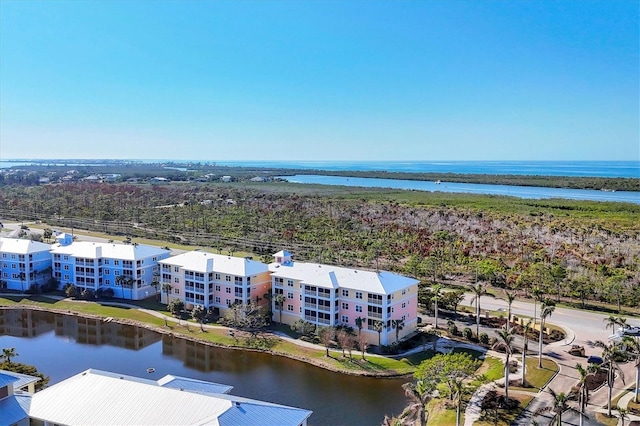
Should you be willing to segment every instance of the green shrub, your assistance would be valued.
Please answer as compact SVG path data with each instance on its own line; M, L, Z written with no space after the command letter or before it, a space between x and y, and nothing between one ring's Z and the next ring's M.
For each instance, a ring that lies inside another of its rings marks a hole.
M488 345L489 343L489 337L487 333L483 332L479 334L479 341L481 344Z

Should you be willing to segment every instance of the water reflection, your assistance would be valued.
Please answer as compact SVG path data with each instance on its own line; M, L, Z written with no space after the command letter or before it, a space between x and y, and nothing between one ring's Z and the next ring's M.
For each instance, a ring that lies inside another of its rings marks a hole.
M54 330L56 335L70 338L81 344L98 345L108 345L128 349L139 350L159 341L161 337L158 333L141 327L124 325L100 319L79 317L78 316L57 314L34 310L3 310L0 316L0 331L2 335L18 337L35 337Z
M310 426L331 425L379 425L385 414L399 414L406 403L401 386L406 379L376 379L351 376L330 372L299 361L264 353L214 347L170 335L162 335L148 329L74 316L37 311L0 309L0 347L15 347L20 356L18 361L37 366L39 370L50 377L53 384L89 368L97 368L156 380L167 374L179 375L233 386L232 394L287 405L309 409L315 411L309 420ZM153 367L155 372L147 374L148 367Z

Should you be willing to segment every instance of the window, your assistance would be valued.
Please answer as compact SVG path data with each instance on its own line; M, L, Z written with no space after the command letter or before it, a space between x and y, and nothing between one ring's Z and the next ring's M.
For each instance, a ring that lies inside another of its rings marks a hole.
M105 265L109 265L110 264L110 260L108 259L104 259L104 263Z
M181 293L180 292L179 289L175 288L177 289L174 289L174 293L177 294Z
M105 279L105 285L110 286L110 279Z
M293 312L294 308L293 305L289 304L287 306L287 310Z
M293 287L293 280L287 280L287 284L289 287Z
M7 254L5 253L3 253L2 256L2 258L7 258Z
M104 272L105 275L109 275L110 274L110 270L109 269L105 269Z
M404 301L402 304L402 308L406 308L406 304Z
M231 301L230 299L226 299L225 303L226 303L227 306L231 306Z
M225 290L227 294L230 294L231 292L231 288L229 287L228 286Z
M356 299L362 299L363 297L362 292L357 292L356 290L355 295Z
M406 293L406 289L403 289L402 291L402 295L405 295Z
M118 260L114 260L114 265L119 265L120 263L120 261Z
M178 266L174 266L174 272L179 272L179 267Z
M68 255L64 255L63 257L63 261L64 259L65 261L69 260L69 256ZM15 258L15 255L12 255L12 258Z
M403 315L402 318L403 321L407 320L406 319L406 315Z
M348 303L344 303L343 301L342 305L342 309L348 310L349 309L349 305Z
M221 278L221 277L220 273L216 273L215 275L215 279L218 280L222 279Z
M68 271L69 269L69 265L64 265L64 270ZM13 265L13 268L15 268L15 265Z
M342 292L342 296L345 297L349 297L349 291L345 289L343 289Z
M349 323L349 320L348 316L342 316L342 323L347 324Z
M362 312L363 310L361 305L356 305L355 309L357 313L358 312Z
M220 285L216 285L215 287L215 291L219 291L217 292L221 291L221 287Z
M292 299L293 299L294 296L292 292L288 292L287 294L287 298Z
M69 280L69 275L67 274L65 274L64 277L65 280Z
M215 303L221 303L221 298L218 296L216 296L215 299Z
M177 277L174 278L174 283L179 283L179 278Z

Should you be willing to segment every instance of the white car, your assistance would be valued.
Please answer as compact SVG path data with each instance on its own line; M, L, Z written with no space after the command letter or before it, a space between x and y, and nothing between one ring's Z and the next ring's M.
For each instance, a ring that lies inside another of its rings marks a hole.
M627 327L622 327L618 329L619 334L629 336L640 336L640 327L634 326L625 326Z

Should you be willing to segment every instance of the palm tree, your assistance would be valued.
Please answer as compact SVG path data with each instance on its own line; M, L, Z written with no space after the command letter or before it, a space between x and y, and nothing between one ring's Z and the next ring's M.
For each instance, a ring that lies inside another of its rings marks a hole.
M5 359L7 363L7 364L11 365L11 358L14 358L20 355L16 352L15 348L3 348L1 356L0 354L0 359Z
M442 284L435 284L432 288L432 292L433 296L432 296L434 303L434 311L435 317L434 328L437 329L438 327L438 301L440 297L441 293L440 293L443 287Z
M278 308L279 312L279 321L281 325L282 323L282 312L284 303L286 299L284 295L282 294L278 294L273 298L275 304Z
M358 339L360 342L361 331L366 321L366 319L362 317L358 317L355 319L355 323L358 328Z
M486 288L484 287L482 282L478 282L472 287L473 297L471 301L473 304L475 301L476 309L476 336L479 336L480 314L481 312L480 305L480 300L481 296L487 293Z
M124 286L126 286L130 291L130 300L133 300L133 296L132 296L134 284L135 282L133 278L132 277L128 277L125 279Z
M551 387L548 391L553 398L552 405L550 406L546 406L536 411L535 415L541 414L546 412L550 412L554 413L552 420L557 419L557 425L560 426L562 425L562 414L566 411L570 411L577 412L577 410L569 406L569 402L574 399L575 399L575 395L571 393L567 394L563 392L557 393Z
M384 324L382 321L376 320L373 325L374 329L378 334L379 338L379 348L381 345L381 333L384 329Z
M160 292L158 291L160 284L160 274L158 271L154 271L152 280L151 285L154 288L156 296L156 301L158 300L160 296Z
M523 367L522 382L523 388L526 384L526 375L527 367L526 360L528 349L528 344L529 338L528 334L532 326L532 321L530 320L523 326L523 339L522 362Z
M619 412L618 416L621 422L621 426L625 426L625 420L627 420L629 419L628 410L624 408L618 406L618 412Z
M453 396L455 400L456 406L456 426L460 426L461 420L461 411L463 404L463 396L467 389L465 383L461 378L453 379L452 385L453 383L452 389L454 394Z
M511 327L511 320L512 304L516 298L515 293L507 292L506 291L506 295L508 306L507 325L507 329L508 331Z
M614 333L616 332L615 327L621 325L621 318L617 317L613 315L611 315L603 319L604 323L605 321L605 329L611 328L613 334Z
M172 288L171 284L167 283L163 283L162 286L162 290L166 295L166 302L168 305L169 301L169 296L172 289Z
M399 417L407 420L406 424L418 424L421 426L426 426L428 418L428 412L425 407L432 398L432 391L426 386L426 382L421 380L416 383L407 383L402 386L405 391L405 395L411 400L409 404Z
M532 289L531 293L534 300L534 309L533 320L534 326L537 322L537 318L536 315L537 315L536 311L538 302L542 302L542 297L543 293L541 289L537 286Z
M494 349L504 349L506 357L505 364L505 402L508 406L509 399L508 394L509 386L510 358L513 353L515 349L514 343L515 339L514 335L507 327L501 330L496 332L497 339L492 348Z
M404 328L404 320L402 319L398 319L396 320L391 320L392 328L395 329L396 338L396 344L399 340L399 335L400 331Z
M623 372L615 359L624 353L624 348L618 343L614 343L606 344L601 341L596 341L593 345L602 349L602 356L603 362L602 366L606 368L607 372L608 398L608 404L607 406L608 416L611 417L612 406L611 405L613 388L617 373L623 382L624 384L624 376Z
M26 275L25 272L20 272L19 274L19 278L21 282L21 288L24 293L24 283L26 279Z
M596 364L591 364L586 368L584 368L581 363L577 363L576 368L580 376L578 384L579 410L579 426L583 426L584 422L586 408L589 398L589 390L587 385L589 378L595 374L599 368Z
M124 289L127 278L125 275L118 275L115 279L116 286L117 285L121 287L122 297L124 300Z
M622 341L626 347L626 352L630 355L635 359L635 366L636 370L635 379L635 391L634 402L637 403L639 402L640 386L640 338L634 338L629 336L625 336Z
M542 368L542 356L543 336L543 332L545 324L546 318L552 315L555 309L555 303L550 299L546 299L541 303L540 310L540 321L539 344L539 352L538 368Z

